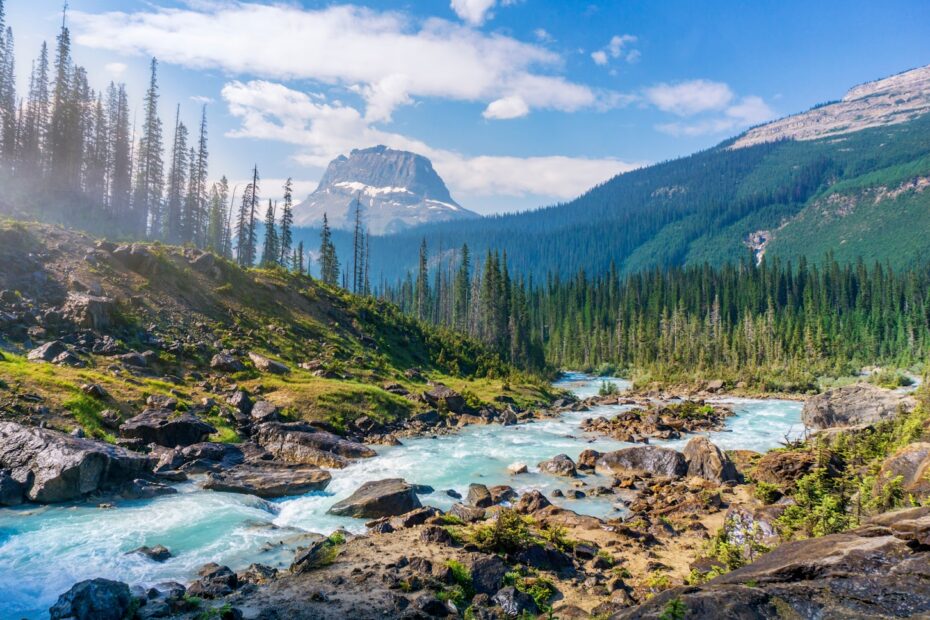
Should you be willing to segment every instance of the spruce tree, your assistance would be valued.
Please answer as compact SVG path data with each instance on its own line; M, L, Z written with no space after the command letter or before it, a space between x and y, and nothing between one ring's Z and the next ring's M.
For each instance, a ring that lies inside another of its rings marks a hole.
M187 229L188 220L184 212L185 198L184 194L189 164L187 142L188 132L186 127L180 119L180 106L178 105L176 111L175 127L168 181L166 201L166 214L164 223L158 216L153 217L153 236L162 237L170 243L176 244L190 239Z
M279 237L277 231L275 208L271 200L269 199L264 222L265 231L261 263L262 267L269 268L279 264L280 255L279 242Z
M427 245L425 237L421 241L419 252L418 268L415 286L416 317L421 320L425 321L429 316L429 291L428 276Z
M157 61L154 57L151 61L151 69L149 85L144 100L144 117L137 159L135 187L133 193L131 218L128 224L130 231L139 236L145 236L150 217L156 222L160 217L164 180L162 123L158 115L158 100Z
M463 244L460 254L460 261L454 284L453 321L453 327L458 330L462 331L466 331L468 322L467 317L469 305L470 283L471 276L470 272L471 266L469 249L467 244Z
M222 256L224 252L224 240L227 217L226 208L228 197L228 181L224 175L219 182L213 184L210 192L209 215L208 219L206 248Z
M305 272L304 267L304 245L302 240L299 241L296 249L295 249L292 263L294 271L299 275L304 275Z
M110 129L110 152L108 176L109 180L109 211L116 222L125 224L130 218L130 203L132 180L132 149L129 119L129 109L128 98L124 83L117 86L111 82L108 91L108 113Z
M253 183L248 183L243 194L235 224L236 234L236 256L238 264L244 267L251 267L254 263L255 240L254 223L254 215L255 195Z
M203 105L196 150L192 149L190 156L190 169L188 177L189 182L185 207L185 240L190 241L201 247L207 245L207 230L209 223L209 217L206 206L207 202L206 189L208 169L207 128L206 106Z
M51 107L51 115L48 142L51 175L56 188L60 190L73 190L78 181L72 177L74 167L68 156L73 150L73 145L76 122L74 116L76 111L71 98L72 93L73 67L70 52L70 34L63 17L62 25L57 40L55 63L55 73Z
M284 197L281 218L280 245L280 263L286 270L290 267L293 239L292 229L293 223L293 183L291 178L287 178L284 187Z
M17 154L17 114L15 68L13 32L9 26L4 29L4 17L0 15L0 160L8 170L12 170ZM4 10L0 5L0 13Z
M331 231L328 222L328 218L325 212L321 232L321 241L319 253L320 257L319 259L321 267L321 278L324 283L334 286L338 285L339 275L339 263L334 246L332 242Z

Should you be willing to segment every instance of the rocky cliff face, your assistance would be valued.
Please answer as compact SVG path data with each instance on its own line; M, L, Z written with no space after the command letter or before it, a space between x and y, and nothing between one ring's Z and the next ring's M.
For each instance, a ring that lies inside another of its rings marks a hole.
M930 111L930 65L878 80L859 85L850 89L840 101L818 106L804 113L796 114L750 130L735 140L731 148L742 148L757 144L785 139L808 140L851 133L865 128L898 124L911 120Z
M348 157L340 156L330 163L317 188L306 200L295 208L295 223L300 226L319 226L325 212L331 226L335 228L351 229L354 224L354 204L359 199L365 224L373 234L393 233L417 225L447 220L479 217L455 202L444 183L427 158L413 153L378 146L366 149L353 150Z

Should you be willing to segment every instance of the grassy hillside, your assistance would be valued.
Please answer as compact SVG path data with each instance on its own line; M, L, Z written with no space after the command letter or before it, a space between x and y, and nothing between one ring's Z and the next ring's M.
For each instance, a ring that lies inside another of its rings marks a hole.
M387 304L327 287L309 278L277 270L249 270L192 249L155 245L141 246L148 259L132 268L114 258L113 246L97 243L90 237L51 226L0 221L0 333L0 415L69 428L79 425L92 434L106 435L99 413L114 408L124 416L139 412L150 394L174 395L183 405L198 403L239 386L282 407L295 418L326 421L338 427L361 415L390 420L423 410L426 406L386 391L383 385L396 382L414 392L426 389L426 379L441 382L463 393L475 406L504 394L525 405L548 397L544 380L520 374L476 343L453 333L425 328ZM132 369L114 355L94 354L81 344L86 332L60 326L56 321L71 293L88 292L114 300L106 328L94 330L115 340L120 353L152 351L145 369ZM261 372L250 364L237 373L215 373L209 367L213 354L231 349L248 362L247 353L254 352L285 364L291 371L283 376ZM85 367L74 367L29 361L24 356L31 347L57 337L72 345ZM85 395L80 386L96 382L111 396L101 399Z

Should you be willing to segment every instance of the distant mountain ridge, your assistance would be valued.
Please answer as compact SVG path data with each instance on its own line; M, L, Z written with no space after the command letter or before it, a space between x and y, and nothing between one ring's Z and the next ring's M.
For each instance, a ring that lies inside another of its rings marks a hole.
M387 278L399 278L415 268L419 243L424 237L432 253L468 244L473 256L480 257L488 250L506 251L508 264L513 271L542 283L551 273L570 278L581 271L590 276L608 272L631 273L667 266L732 263L753 256L756 261L777 259L797 261L802 255L815 264L831 252L838 261L886 262L894 267L913 266L930 255L930 92L930 65L851 88L840 100L751 129L708 150L618 175L568 202L538 210L467 221L433 224L371 244L372 261Z
M446 221L478 218L478 215L464 208L453 199L448 189L427 158L411 152L396 150L380 145L369 148L352 150L348 156L339 156L329 164L317 188L306 200L295 207L295 225L300 226L320 226L325 212L331 227L339 229L351 229L354 225L354 206L357 198L360 202L364 222L370 232L377 235L395 233L418 225Z

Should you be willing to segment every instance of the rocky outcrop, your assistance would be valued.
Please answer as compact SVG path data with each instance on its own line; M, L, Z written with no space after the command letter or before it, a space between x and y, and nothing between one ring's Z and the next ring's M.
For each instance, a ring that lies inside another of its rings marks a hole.
M147 474L154 463L152 459L105 443L76 437L45 429L23 426L13 422L0 422L0 469L9 470L10 477L20 484L26 499L41 503L51 503L72 500L96 491L111 489Z
M336 515L360 518L375 518L401 515L422 506L415 492L415 487L409 484L402 479L386 479L366 482L349 497L333 505L328 512Z
M65 344L58 340L48 342L30 351L27 355L27 359L31 361L39 361L52 362L60 355L67 352L68 350Z
M895 417L901 409L908 410L914 406L914 398L868 384L856 384L831 390L806 400L802 413L802 421L807 427L815 430L856 427L873 424Z
M343 468L348 465L351 459L376 457L376 452L363 444L347 440L328 432L320 430L308 424L299 423L267 423L259 426L254 437L258 444L277 458L285 462L307 464L328 467Z
M727 456L706 437L701 436L692 438L685 447L682 453L687 463L689 476L697 476L717 483L732 482L737 481L738 476L736 468Z
M657 476L672 477L679 477L685 475L689 469L683 454L668 448L646 445L627 448L603 454L595 463L595 472L606 475L644 473Z
M273 461L256 461L238 465L226 470L208 473L203 486L210 490L249 494L264 498L275 498L302 494L325 489L331 479L330 473L314 466L281 463Z
M55 604L49 610L50 620L123 620L127 615L133 601L129 586L124 583L100 578L78 582L67 592L61 595Z
M139 440L145 444L153 443L165 447L187 446L204 441L211 434L216 433L216 428L191 413L179 413L166 409L147 409L140 414L124 422L120 427L120 433L122 437Z
M663 616L671 601L678 599L688 619L746 618L777 619L789 617L808 618L859 618L924 617L930 612L930 508L923 507L879 515L862 527L843 533L784 544L749 565L695 587L676 588L659 594L643 605L615 614L614 620L668 617Z
M611 418L602 417L584 419L581 424L582 430L607 436L624 442L639 443L647 442L649 438L660 439L678 439L682 434L722 429L728 416L734 414L730 407L717 404L709 404L702 401L683 401L656 405L651 404L646 408L637 408L621 412Z

